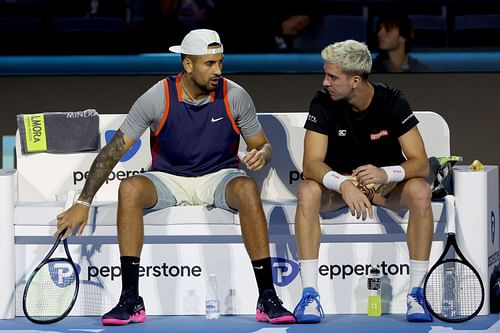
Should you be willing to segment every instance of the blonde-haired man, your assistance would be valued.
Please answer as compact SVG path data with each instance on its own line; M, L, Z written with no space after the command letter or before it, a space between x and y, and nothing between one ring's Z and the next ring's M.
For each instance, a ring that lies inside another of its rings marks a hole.
M298 189L295 228L303 288L303 295L294 312L297 322L319 322L323 316L317 284L319 250L321 234L319 220L319 211L333 211L347 206L353 216L363 219L373 216L372 204L392 209L407 208L410 213L407 241L410 257L410 286L407 299L408 303L407 320L412 321L432 321L423 299L422 283L427 270L433 232L433 223L431 205L431 190L425 179L430 171L423 141L417 127L418 121L400 90L368 81L372 63L371 55L365 44L352 40L348 40L327 46L321 53L324 63L323 89L313 98L305 125L306 131L304 144L303 171L305 179Z

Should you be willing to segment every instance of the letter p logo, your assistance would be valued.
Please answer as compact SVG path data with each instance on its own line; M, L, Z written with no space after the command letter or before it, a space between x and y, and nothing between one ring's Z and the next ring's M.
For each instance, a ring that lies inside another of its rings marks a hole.
M272 257L271 259L273 278L275 285L282 287L287 285L291 283L295 278L298 274L300 269L298 263L284 258Z
M48 267L51 279L55 285L61 288L71 285L76 279L73 269L70 263L65 261L53 261L49 263Z

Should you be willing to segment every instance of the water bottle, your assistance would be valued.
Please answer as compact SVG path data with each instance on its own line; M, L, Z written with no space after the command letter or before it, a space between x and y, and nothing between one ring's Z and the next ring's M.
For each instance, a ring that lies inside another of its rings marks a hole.
M442 313L445 318L451 318L455 317L456 313L456 301L455 303L456 295L456 288L455 271L454 267L449 267L445 269L444 285L443 294L442 309Z
M226 296L225 301L225 308L226 306L225 313L228 315L232 315L236 314L236 290L234 289L229 289L229 294Z
M211 320L218 319L220 315L219 301L217 291L217 285L216 276L213 272L209 274L207 289L206 308L206 318Z
M381 274L379 269L373 267L370 270L367 282L368 294L368 316L381 316L382 312L381 299Z

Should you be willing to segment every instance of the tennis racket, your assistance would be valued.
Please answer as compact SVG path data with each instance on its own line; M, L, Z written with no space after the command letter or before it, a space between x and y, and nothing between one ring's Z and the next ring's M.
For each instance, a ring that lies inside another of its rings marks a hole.
M447 235L446 244L442 254L429 272L424 283L424 297L428 308L432 315L441 320L447 322L463 322L471 319L477 315L483 306L484 300L484 288L483 283L477 271L465 257L460 250L455 237L455 199L453 195L448 195L444 198L446 203L447 223L448 228Z
M56 322L66 317L73 307L76 301L79 289L79 277L77 269L71 257L66 238L63 241L64 249L66 254L66 258L52 256L59 245L64 232L61 232L58 236L50 251L32 273L26 283L23 295L23 311L26 317L32 322L39 324L47 324ZM65 210L72 206L75 196L75 191L69 191L65 206Z

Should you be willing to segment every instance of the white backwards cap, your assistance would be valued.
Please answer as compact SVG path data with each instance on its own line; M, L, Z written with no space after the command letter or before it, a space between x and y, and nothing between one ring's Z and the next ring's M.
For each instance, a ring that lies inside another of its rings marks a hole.
M223 47L219 36L217 32L212 30L204 29L197 29L191 31L186 35L182 41L181 45L172 46L168 49L172 52L190 55L202 55L223 53ZM220 47L214 48L209 48L209 45L215 43L220 44Z

